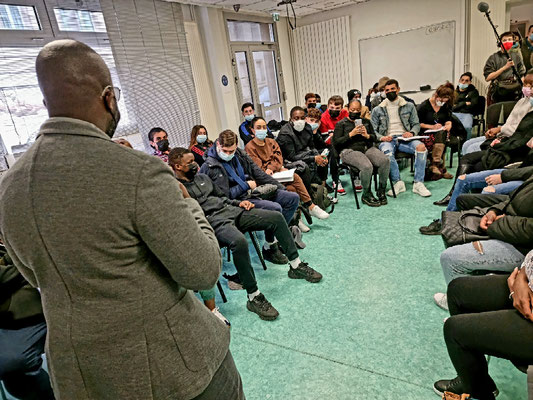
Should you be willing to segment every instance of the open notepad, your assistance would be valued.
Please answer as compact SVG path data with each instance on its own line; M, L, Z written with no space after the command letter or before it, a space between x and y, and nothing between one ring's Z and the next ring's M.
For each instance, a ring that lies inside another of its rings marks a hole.
M401 137L397 137L397 140L405 142L409 142L415 140L427 139L430 137L428 136L414 136L405 138L400 136Z
M283 171L276 173L273 174L272 177L281 183L293 182L294 178L294 174L296 169L291 169L289 170Z

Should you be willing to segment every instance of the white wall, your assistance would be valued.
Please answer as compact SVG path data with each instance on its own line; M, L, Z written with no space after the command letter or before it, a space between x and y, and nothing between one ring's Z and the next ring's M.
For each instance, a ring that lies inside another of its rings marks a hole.
M315 23L330 19L348 15L351 17L352 71L352 81L358 89L361 85L358 42L361 38L367 38L382 35L407 29L420 27L451 20L456 20L455 73L457 79L463 71L464 67L465 19L466 21L465 0L382 0L374 0L367 2L348 6L321 13L315 14L299 19L299 26ZM394 64L394 60L387 60L387 55L383 54L383 62L389 62L391 66L390 77L394 77L394 70L402 67ZM415 100L427 98L428 93L419 93L412 96Z
M515 21L528 21L528 26L533 24L533 2L530 3L532 4L512 5L510 9L510 20L514 22Z

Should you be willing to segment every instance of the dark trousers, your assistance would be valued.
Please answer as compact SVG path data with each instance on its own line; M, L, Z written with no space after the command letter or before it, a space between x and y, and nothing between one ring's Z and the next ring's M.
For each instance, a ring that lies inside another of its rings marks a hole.
M525 319L518 311L513 308L512 302L509 298L509 290L507 284L507 276L494 275L478 277L461 277L454 280L448 286L448 303L451 316L444 325L444 336L450 358L456 370L464 385L464 390L480 400L493 399L488 383L491 379L488 373L488 366L484 355L489 355L510 360L519 365L526 366L533 363L533 323Z
M283 216L288 224L290 223L298 207L299 203L299 197L297 193L292 192L285 190L277 190L276 195L269 200L255 199L253 198L248 200L251 202L258 208L274 211L280 212Z
M213 377L207 388L198 396L197 396L191 400L245 400L245 396L243 390L241 377L236 367L230 351L229 350L221 365Z
M253 293L258 290L255 274L251 264L247 240L242 232L251 231L265 231L265 235L273 238L277 238L281 247L289 260L295 260L298 256L298 252L291 234L286 222L280 212L254 208L249 211L245 211L236 219L234 225L231 220L215 229L215 234L221 246L227 246L233 254L233 261L238 273L243 286L248 293Z
M472 153L466 154L461 157L460 164L468 167L467 173L478 172L485 170L482 163L482 157L485 151L478 151ZM458 168L458 171L462 169Z
M328 146L329 151L330 150L328 163L330 168L331 177L333 182L337 182L339 177L339 155L333 145ZM326 176L323 180L327 180L327 170L326 172Z
M22 400L54 400L54 395L51 386L48 373L42 367L42 359L41 357L44 352L44 348L47 329L46 324L43 322L38 324L18 329L0 329L0 380L2 380L8 392L13 396Z
M489 194L463 194L457 197L457 208L463 211L470 210L477 206L482 208L489 207L493 206L509 199L509 195Z

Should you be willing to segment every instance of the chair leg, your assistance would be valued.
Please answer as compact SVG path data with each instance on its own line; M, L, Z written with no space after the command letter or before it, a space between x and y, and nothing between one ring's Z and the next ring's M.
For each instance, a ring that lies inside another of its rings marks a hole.
M231 262L231 253L228 247L225 248L225 249L227 256L227 261L228 263Z
M357 209L360 209L360 205L357 192L356 190L355 179L355 172L353 172L350 168L350 177L352 185L352 187L355 199Z
M450 157L449 168L452 168L453 166L453 151L450 147Z
M393 194L393 198L396 198L397 197L395 192L394 185L392 179L392 178L389 174L389 180L391 187L392 192Z
M253 245L259 258L264 270L267 270L267 267L262 255L261 249L260 248L256 236L255 238L255 234L253 231L249 231L251 232L248 232L251 239Z
M217 287L221 296L223 303L227 303L227 299L225 295L224 291L220 282L221 281L217 281Z
M414 161L415 157L413 157L415 156L411 157L411 173L414 173Z

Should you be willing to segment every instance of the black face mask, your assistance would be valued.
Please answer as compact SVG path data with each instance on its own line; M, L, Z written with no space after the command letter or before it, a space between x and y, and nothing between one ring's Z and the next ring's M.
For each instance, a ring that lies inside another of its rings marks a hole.
M167 139L163 139L158 142L157 143L158 150L161 152L165 152L169 150L169 142Z
M104 105L107 110L111 115L113 119L109 122L105 133L111 138L113 137L121 117L120 112L117 105L115 99L116 110L114 113L111 108L104 99Z
M340 110L329 110L329 113L332 118L335 118L339 117L340 114Z
M359 112L350 112L349 115L350 120L354 121L354 120L362 118L361 117L361 113Z
M195 162L194 162L188 165L188 171L187 171L184 173L187 179L189 180L193 180L198 171L198 164Z
M389 101L395 101L397 99L398 95L396 92L390 92L386 93L386 96Z
M313 109L316 108L316 103L309 103L307 108L309 109Z

